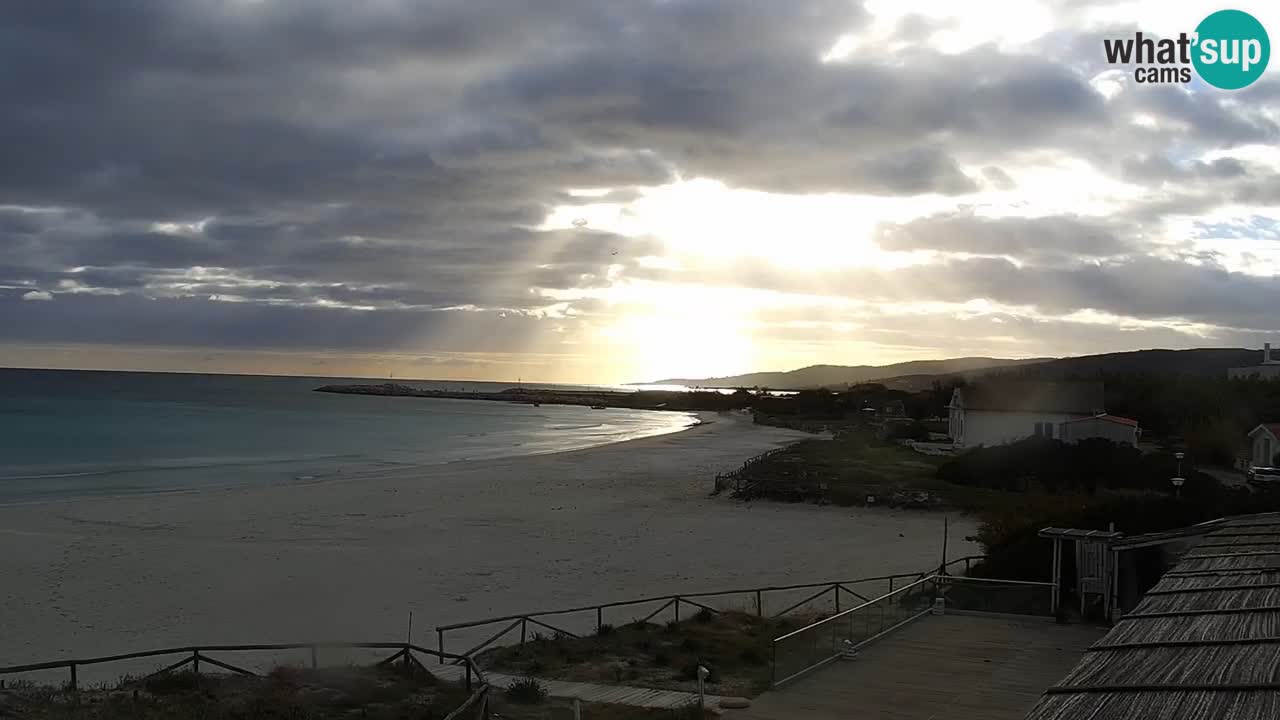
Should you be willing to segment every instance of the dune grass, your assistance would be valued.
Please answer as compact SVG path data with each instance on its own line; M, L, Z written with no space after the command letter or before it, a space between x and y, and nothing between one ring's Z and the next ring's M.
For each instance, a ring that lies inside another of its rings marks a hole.
M30 720L252 720L333 719L399 720L403 718L442 718L465 701L468 694L460 685L443 682L421 671L408 675L398 668L345 667L313 670L281 667L262 677L199 674L188 671L168 673L142 680L127 678L112 686L70 692L62 688L15 683L0 692L0 717Z
M633 685L690 692L697 689L697 667L701 665L709 669L708 694L754 696L767 689L771 678L769 663L772 639L802 624L799 619L759 618L752 614L730 611L715 614L704 610L678 623L657 624L635 622L601 629L605 631L584 638L536 636L525 644L490 649L477 658L483 667L506 674L567 681Z

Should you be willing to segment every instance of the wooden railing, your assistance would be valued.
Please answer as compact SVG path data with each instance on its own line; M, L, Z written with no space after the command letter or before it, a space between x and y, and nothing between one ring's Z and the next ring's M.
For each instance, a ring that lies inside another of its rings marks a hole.
M78 669L82 667L155 657L179 655L186 656L146 676L152 677L190 666L193 672L199 673L202 663L241 675L258 676L254 671L211 657L208 653L309 650L311 668L319 667L319 651L340 649L351 650L393 650L397 651L376 664L380 667L394 666L398 660L407 671L416 670L428 672L415 653L439 658L442 663L447 659L465 665L464 686L469 695L466 702L447 716L446 720L458 717L466 710L485 700L489 687L480 668L468 657L430 649L406 642L375 642L369 643L263 644L231 645L194 645L87 658L66 659L14 666L0 667L0 676L49 670L66 669L69 673L67 688L74 691L78 689Z
M752 466L771 457L787 450L802 440L772 449L748 458L741 466L733 470L717 474L714 483L714 492L719 493L731 486L735 495L740 494L744 489L743 484L743 474Z
M745 589L687 593L620 601L523 614L501 616L437 627L438 651L442 664L448 657L472 659L477 654L519 628L519 645L528 642L530 625L564 636L579 637L578 633L550 623L546 619L559 616L593 614L595 633L606 624L606 611L648 605L652 609L642 617L631 617L628 622L648 622L670 609L672 620L680 621L682 605L714 613L724 611L706 603L713 598L737 597L754 601L754 613L761 618L766 616L766 595L812 589L804 598L786 605L784 609L768 612L767 617L781 617L827 597L834 606L834 612L841 612L843 599L846 595L864 604L874 597L893 591L904 582L911 583L934 574L946 574L950 568L963 564L967 573L972 562L984 558L977 555L954 559L939 567L921 572L884 575L844 581L757 587ZM451 656L445 649L447 633L506 622L500 630L458 655ZM882 582L887 588L870 590L863 586Z

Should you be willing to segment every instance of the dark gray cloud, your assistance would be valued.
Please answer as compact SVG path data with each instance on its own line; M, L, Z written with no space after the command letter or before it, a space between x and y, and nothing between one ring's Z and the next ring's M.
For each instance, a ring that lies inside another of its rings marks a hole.
M1066 216L1031 218L1011 217L991 218L976 216L968 211L930 216L905 223L879 227L875 240L885 250L912 250L927 249L978 254L1026 257L1050 252L1067 256L1111 256L1131 252L1135 246L1121 236L1128 231L1095 219Z
M546 0L210 3L182 0L117 0L83 5L54 2L10 3L0 9L0 148L0 341L385 350L456 333L456 324L471 324L468 348L517 347L546 332L544 289L597 289L621 279L685 280L810 292L816 286L881 299L966 301L980 296L1062 312L1091 307L1137 317L1179 316L1239 327L1259 327L1276 295L1270 279L1226 272L1212 255L1179 261L1142 258L1144 235L1168 214L1195 214L1226 203L1280 204L1278 179L1243 156L1199 163L1191 151L1276 143L1280 83L1271 77L1236 95L1133 85L1109 100L1089 83L1102 68L1099 33L1054 32L1016 54L988 44L946 55L921 44L947 23L909 16L892 33L901 48L865 49L834 63L821 56L838 38L867 28L867 12L852 0ZM639 258L664 254L660 242L591 230L536 230L555 205L634 201L643 187L704 175L734 187L794 193L850 192L884 196L960 195L984 188L1017 191L1009 171L1034 154L1083 158L1101 170L1152 186L1152 196L1107 220L1079 217L991 220L960 210L883 228L876 240L884 247L1007 256L890 272L788 273L746 262L676 272L644 265ZM570 196L567 188L613 188L601 199ZM573 302L586 316L610 312L607 302Z

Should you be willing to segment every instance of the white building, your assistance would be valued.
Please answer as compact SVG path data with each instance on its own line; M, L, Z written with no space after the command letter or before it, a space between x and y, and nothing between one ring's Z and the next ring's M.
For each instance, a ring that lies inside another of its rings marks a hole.
M1280 379L1280 359L1272 359L1270 343L1265 343L1262 353L1262 364L1253 366L1228 369L1228 378L1233 379L1240 379L1257 378L1271 380Z
M1033 436L1061 438L1061 424L1073 421L1091 419L1104 413L1102 382L1043 382L1021 381L1001 382L993 381L978 385L955 389L950 406L949 433L956 448L965 448L1005 444Z
M1250 442L1250 465L1254 467L1273 467L1273 459L1276 453L1280 452L1280 423L1263 423L1254 428L1248 435Z

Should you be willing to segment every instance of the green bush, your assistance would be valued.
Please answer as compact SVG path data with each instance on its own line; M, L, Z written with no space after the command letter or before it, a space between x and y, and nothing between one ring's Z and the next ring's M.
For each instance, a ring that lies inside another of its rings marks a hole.
M169 695L192 691L198 689L200 685L200 674L190 670L173 671L150 676L142 681L143 688L148 692L155 695Z
M1009 491L1044 490L1051 493L1074 493L1093 494L1102 489L1121 490L1142 490L1166 493L1171 490L1170 480L1178 473L1178 463L1172 453L1143 453L1131 446L1094 438L1071 444L1045 438L1032 437L1005 445L976 448L940 466L937 472L938 478L953 484ZM1218 483L1211 477L1194 469L1189 461L1183 465L1182 474L1187 480L1183 493L1205 491Z
M505 692L506 698L514 702L524 704L538 704L544 702L548 696L547 688L537 679L530 676L512 681Z

